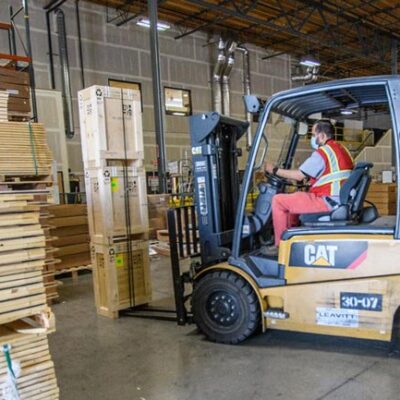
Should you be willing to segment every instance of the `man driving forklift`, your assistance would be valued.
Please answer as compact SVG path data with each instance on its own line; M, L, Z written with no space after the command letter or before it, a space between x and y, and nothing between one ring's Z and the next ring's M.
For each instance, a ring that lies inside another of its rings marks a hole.
M319 120L312 125L311 147L315 150L302 164L297 170L293 170L280 168L268 162L265 163L265 169L267 173L286 179L298 181L308 180L311 189L307 192L301 191L289 194L281 193L274 196L272 202L272 218L275 235L275 245L267 248L266 253L273 256L278 254L278 248L282 233L293 225L297 215L311 213L330 211L339 204L339 192L342 185L350 175L354 165L353 160L348 150L342 145L334 140L335 128L329 120Z

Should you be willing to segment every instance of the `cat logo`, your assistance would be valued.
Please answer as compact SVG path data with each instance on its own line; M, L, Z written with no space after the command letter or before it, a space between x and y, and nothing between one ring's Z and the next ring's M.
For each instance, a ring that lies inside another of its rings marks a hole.
M304 261L306 265L309 265L333 267L335 266L335 256L339 246L331 245L320 245L308 244L304 246Z
M303 241L292 243L290 250L290 255L289 266L294 267L332 268L337 269L355 269L363 265L364 260L367 258L368 250L368 242L364 241L343 240L334 240L330 241L318 241L314 242L308 241Z

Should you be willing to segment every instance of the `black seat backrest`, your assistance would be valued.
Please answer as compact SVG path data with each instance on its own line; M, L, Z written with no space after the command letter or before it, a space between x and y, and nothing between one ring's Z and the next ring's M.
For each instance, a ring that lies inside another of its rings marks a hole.
M364 162L358 162L355 166L349 177L343 185L340 192L340 201L341 205L349 205L349 210L351 215L358 213L362 210L363 205L369 186L371 179L369 172L373 165L372 163Z

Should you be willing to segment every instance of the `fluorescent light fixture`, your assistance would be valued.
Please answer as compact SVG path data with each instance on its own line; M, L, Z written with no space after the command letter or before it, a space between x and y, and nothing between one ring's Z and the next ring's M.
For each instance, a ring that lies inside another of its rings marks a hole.
M150 20L147 18L142 17L137 20L136 24L143 27L150 28L151 24ZM164 31L170 29L170 25L166 23L160 22L158 22L157 25L157 30L162 31Z
M172 112L172 115L179 116L186 116L186 114L182 112Z
M313 56L309 54L302 57L301 56L300 63L302 65L308 67L317 67L321 65L320 61Z
M353 115L353 111L349 109L341 109L340 113L343 115Z

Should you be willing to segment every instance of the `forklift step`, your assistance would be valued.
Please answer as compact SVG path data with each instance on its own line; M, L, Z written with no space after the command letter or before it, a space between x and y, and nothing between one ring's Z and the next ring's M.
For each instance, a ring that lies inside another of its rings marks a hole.
M288 313L282 310L284 309L274 308L270 308L270 309L265 312L264 311L264 316L268 318L277 319L281 319L281 320L290 318L289 317L289 313Z

